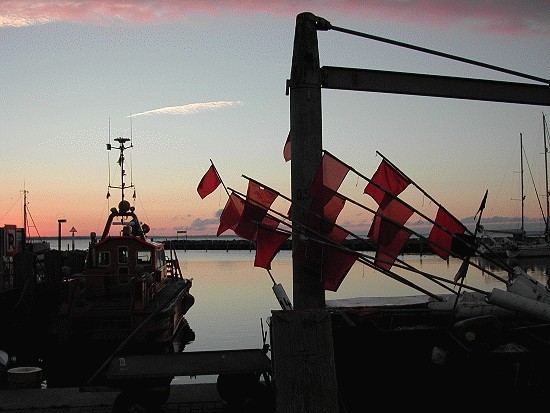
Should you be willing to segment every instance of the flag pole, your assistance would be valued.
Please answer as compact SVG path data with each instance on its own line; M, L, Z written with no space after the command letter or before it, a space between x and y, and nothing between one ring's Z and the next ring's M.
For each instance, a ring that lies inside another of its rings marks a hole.
M448 210L439 203L414 181L409 177L387 158L383 154L376 150L376 153L406 179L409 181L424 195L437 206L444 209L449 214ZM507 263L498 256L498 263L490 257L487 257L494 263L498 265L507 269L507 271L511 271L511 269ZM475 242L480 224L480 219L478 219L476 226L473 233L466 227L466 232L470 235L472 235ZM487 193L486 193L481 205L485 208L486 197ZM489 249L491 248L482 241L480 244L484 246ZM482 210L481 208L476 214L481 212Z
M403 226L390 218L386 218L381 214L367 207L360 204L353 200L335 192L335 195L339 196L376 215L378 215L404 230L416 235L420 238L426 239L427 238L413 230ZM395 259L402 265L396 265L403 269L417 273L429 279L439 285L445 288L447 288L435 280L432 275L419 270L398 258ZM288 201L293 205L292 200L274 189L252 178L242 175L246 179L250 180L272 191L284 199ZM349 231L337 224L330 221L334 226L345 231L354 238L364 242L371 246L375 246L370 242ZM486 273L503 282L507 282L497 275L489 271L485 271ZM268 211L272 211L288 220L288 217L278 212L268 208ZM376 260L376 258L365 254L361 254L371 260ZM326 218L318 214L311 212L325 221L329 221ZM474 263L471 264L480 270L484 270L481 267ZM446 250L446 248L436 243L432 243L435 245ZM292 225L278 220L280 222L292 228ZM232 189L230 190L244 197L244 195ZM316 235L326 239L323 235L317 234ZM381 270L378 267L372 266L372 268ZM384 260L378 260L386 263L390 263ZM370 263L366 265L374 265ZM308 231L315 232L310 230Z
M422 188L402 171L386 157L377 150L376 153L399 173L409 181L424 195L431 201L439 208L443 208L448 214L449 212L445 207L438 202ZM471 235L473 235L469 229L465 227L467 232Z
M467 273L470 256L468 255L464 260L455 276L454 281L456 282L460 279L459 287L457 293L451 314L450 319L450 325L454 319L455 312L458 304L458 299L460 295ZM478 230L480 225L480 221L485 207L488 194L488 188L485 193L479 208L475 215L475 217L479 213L474 231L474 240L477 235Z
M466 240L461 239L454 233L453 233L418 210L376 183L362 174L354 168L342 161L328 151L324 150L323 151L336 159L356 174L399 202L444 232L449 235L454 239L457 239L461 242L466 243ZM440 208L443 208L447 213L449 215L459 222L449 211L428 194L390 161L377 151L378 154L391 166L408 181L410 182ZM437 243L429 240L417 233L414 234L418 236L439 248L454 255L451 251ZM353 200L341 195L343 197L358 206L376 214L374 211ZM499 259L498 265L509 271L513 270L501 259ZM464 226L466 232L473 237L475 242L475 235ZM492 276L504 282L504 280L492 273ZM487 258L492 262L496 264L498 263L490 257ZM467 243L470 246L476 246L470 243ZM477 266L477 268L482 269L481 267Z
M396 226L412 234L425 241L428 241L428 238L413 230L404 226L388 217L368 207L361 204L356 201L337 192L335 192L335 196L338 196L365 210L386 220ZM255 180L244 175L241 175L246 179L250 180L269 189L294 205L289 198L275 190ZM435 246L455 256L455 254L444 246L434 242L430 242ZM485 271L498 280L505 283L507 281L492 272ZM454 235L444 228L427 217L425 218L449 234ZM367 242L367 244L372 245L372 243L364 240L364 238L358 236L348 231L348 233L357 239ZM398 200L404 205L416 211L413 207L408 206L408 204L396 197L393 197ZM398 260L405 266L415 268L397 258L395 259ZM347 231L346 229L335 223L332 223L340 229ZM481 270L486 271L473 262L472 265ZM318 217L326 221L324 217L314 213ZM419 213L419 215L424 216L423 214ZM346 165L347 167L352 168ZM331 156L335 156L331 154Z
M355 173L360 177L364 179L391 197L399 202L406 207L410 209L417 214L449 235L454 238L458 238L456 235L427 216L423 213L412 206L395 195L391 192L382 187L355 169L339 159L329 152L325 150L324 152L328 153L331 156L336 159ZM414 185L418 188L418 186L404 174L400 170L395 167L398 173L399 173ZM348 198L347 199L351 202L359 206L363 207L373 213L373 210L363 206L355 201ZM445 248L435 243L432 243L439 247L447 252L452 252ZM434 200L432 201L440 207L443 207ZM393 168L395 166L388 161L388 162ZM453 215L449 213L449 215Z
M377 215L390 222L400 228L426 241L429 239L413 230L404 226L397 222L362 204L335 191L335 195L340 197L365 210L375 215ZM291 199L272 188L257 181L256 180L245 175L241 175L246 179L250 180L274 192L282 198L289 201L293 206L294 204ZM479 265L473 262L472 265L480 270L485 272L501 282L506 283L506 280L491 272L484 269ZM369 245L373 245L372 242L368 242L363 238L358 236L335 223L330 222L340 229L348 232L352 236L357 239L365 242ZM448 252L454 256L454 253L443 246L433 241L432 244ZM398 258L395 258L403 265L407 267L413 267ZM426 217L431 222L432 222L443 230L448 232L447 230ZM408 204L395 197L406 206L414 210L416 209L408 206ZM327 218L314 213L318 217L324 220ZM342 162L345 165L352 170L354 169ZM329 155L337 159L333 154ZM423 216L420 212L419 215ZM280 215L284 217L281 213Z
M212 165L217 176L225 190L226 194L229 196L229 194L228 190L223 181L217 170L217 169L214 164L212 160L210 158L211 165Z

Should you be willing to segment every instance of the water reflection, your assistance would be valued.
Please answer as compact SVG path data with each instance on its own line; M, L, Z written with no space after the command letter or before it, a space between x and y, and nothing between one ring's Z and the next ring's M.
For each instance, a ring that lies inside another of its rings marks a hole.
M531 257L529 258L501 258L502 261L511 267L519 266L532 277L539 282L547 286L550 274L550 257ZM508 277L506 271L499 265L497 259L489 259L481 257L476 257L478 263L482 268L500 275Z

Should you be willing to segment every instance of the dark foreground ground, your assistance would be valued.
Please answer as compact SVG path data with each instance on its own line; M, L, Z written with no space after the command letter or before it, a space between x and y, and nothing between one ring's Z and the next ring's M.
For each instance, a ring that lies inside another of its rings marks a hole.
M28 389L0 390L0 412L4 413L19 412L26 412L41 413L45 412L68 413L112 413L115 400L119 393L114 391L88 392L82 392L77 388L57 388L55 389ZM202 413L223 413L235 412L235 409L227 405L220 397L216 389L216 383L196 384L172 385L168 401L160 408L159 412Z

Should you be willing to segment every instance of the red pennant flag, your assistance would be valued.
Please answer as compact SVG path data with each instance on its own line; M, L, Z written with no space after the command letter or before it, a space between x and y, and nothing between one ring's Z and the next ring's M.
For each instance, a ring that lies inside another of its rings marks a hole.
M267 188L263 187L257 183L253 181L249 180L247 192L247 199L252 201L263 206L268 210L278 195L277 193Z
M308 226L312 231L324 236L332 233L338 216L345 205L345 199L337 194L338 189L349 171L349 167L328 153L326 151L322 158L315 176L310 187L310 195L311 199L310 212L308 218Z
M357 253L345 250L338 247L323 243L319 244L313 240L309 241L303 241L301 239L293 253L293 258L299 262L305 267L313 271L319 271L322 275L324 290L336 291L355 262L358 257Z
M399 200L395 199L390 196L386 196L378 209L368 234L368 236L374 243L385 245L391 244L393 237L401 227L405 225L405 224L414 212L413 210Z
M291 234L277 229L263 226L259 226L256 236L256 252L254 264L255 267L260 267L269 270L271 269L271 263L276 254L280 251L282 244L289 238Z
M449 252L452 248L453 234L459 235L464 234L466 227L459 221L441 206L438 210L435 221L435 224L432 228L428 238L429 244L433 251L443 259L447 259L449 256Z
M310 186L310 192L309 194L312 199L312 204L311 208L318 211L330 201L338 189L349 171L349 167L325 151L315 176Z
M410 237L410 232L402 228L397 227L389 222L385 221L384 230L390 230L387 232L393 232L392 241L391 243L386 245L380 244L377 249L374 264L379 267L389 270L404 247Z
M343 280L358 258L357 254L332 246L326 244L323 256L323 266L322 270L323 278L323 285L325 290L336 292Z
M289 132L288 136L285 143L283 150L283 155L285 162L289 162L287 161L291 160L291 133Z
M239 223L244 209L244 200L234 193L232 193L229 197L224 208L220 217L220 224L217 232L217 236L221 235L221 234L229 229L235 230Z
M252 240L256 239L256 235L259 227L259 223L272 227L277 227L279 222L267 215L268 210L277 197L277 193L261 186L255 182L249 180L246 200L242 201L244 206L237 226L233 229L237 235L244 239Z
M330 234L335 235L337 239L341 236L336 229L335 223L339 214L345 206L345 199L335 194L320 211L317 211L312 208L308 216L307 224L308 228L322 236L329 236ZM348 233L346 233L344 239L347 237Z
M268 209L278 195L272 191L264 189L252 181L249 181L249 194L256 198L251 198L243 199L235 193L231 194L220 217L220 224L217 232L217 236L229 229L233 230L235 234L244 239L251 240L256 239L256 234L260 223L267 226L273 227L277 227L279 222L267 215ZM255 203L250 201L255 199Z
M199 183L197 189L197 191L201 198L203 199L217 188L221 182L221 181L213 164L212 164L207 171Z
M403 228L403 227L414 211L399 200L386 195L377 211L380 215L375 216L368 235L371 240L377 244L376 258L387 262L375 260L375 265L386 269L390 269L393 263L405 245L411 233Z
M380 206L386 194L384 190L388 191L395 196L399 195L409 184L410 180L404 176L385 160L382 160L377 170L370 181L364 189L364 193L370 195ZM383 189L378 188L376 185L377 185Z

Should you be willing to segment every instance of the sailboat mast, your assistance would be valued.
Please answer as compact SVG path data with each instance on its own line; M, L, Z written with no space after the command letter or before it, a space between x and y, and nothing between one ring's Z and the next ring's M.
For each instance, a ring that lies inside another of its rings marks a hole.
M548 153L547 130L546 119L544 113L542 114L543 126L544 153L545 170L546 196L545 194L546 202L546 206L545 229L545 239L548 240L550 233L550 199L548 171L548 161L547 157Z
M523 158L523 150L522 135L520 132L520 163L521 185L521 236L523 237L525 233L524 228L524 201L525 199L524 192L523 173L524 175Z
M26 248L26 244L27 228L28 227L27 220L27 195L28 191L24 189L23 192L24 197L23 208L23 227L22 244L24 248Z

